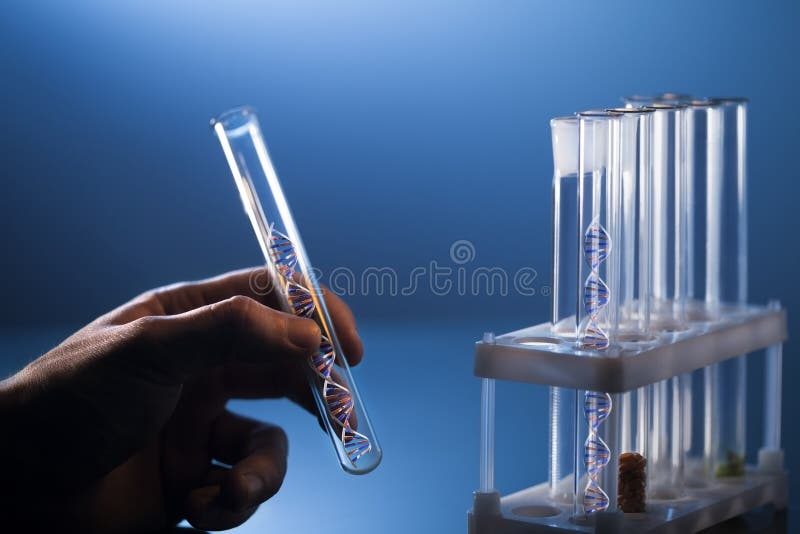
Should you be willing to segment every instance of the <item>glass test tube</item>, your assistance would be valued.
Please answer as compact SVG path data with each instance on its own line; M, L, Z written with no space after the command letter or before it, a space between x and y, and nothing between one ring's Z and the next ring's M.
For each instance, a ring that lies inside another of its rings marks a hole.
M578 277L579 264L581 260L578 253L580 238L578 214L579 120L574 116L553 118L550 122L552 139L554 172L553 181L553 293L552 312L553 334L571 341L576 339L577 326L576 304L579 299L575 281Z
M652 285L652 198L651 194L652 170L651 139L653 110L641 108L616 108L608 111L619 113L619 156L620 166L619 177L620 215L617 221L619 225L618 239L613 246L619 262L619 328L621 341L647 341L650 337L650 312Z
M652 180L652 110L641 108L615 108L608 111L620 113L620 183L621 209L619 241L614 249L620 258L619 294L620 320L620 342L646 342L650 340L650 309L652 286L652 226L651 222L652 198L650 189ZM647 421L650 416L650 391L646 386L618 395L619 434L618 507L624 512L643 512L646 498L647 447L649 430Z
M620 418L618 469L618 508L626 513L640 513L645 511L647 488L649 441L650 432L649 419L651 415L650 406L650 389L646 386L617 395Z
M320 350L309 359L306 371L319 412L325 415L322 419L344 470L352 474L364 474L376 468L381 458L381 450L340 345L309 260L265 145L256 115L250 107L240 107L228 111L211 121L220 142L249 218L266 260L269 282L281 297L283 311L314 320L320 327L322 334Z
M765 374L764 389L765 393L763 451L770 453L781 452L782 386L782 362L783 358L782 343L767 347L765 357ZM780 302L772 300L768 305L771 310L780 310ZM761 457L764 452L759 451L759 462L761 465ZM782 460L775 468L782 469Z
M747 298L747 220L746 197L747 151L746 144L747 112L748 100L741 98L713 99L721 108L722 151L721 162L722 168L718 175L718 189L713 197L720 203L713 215L715 219L708 223L717 225L720 245L718 270L706 276L717 276L717 282L708 285L706 300L714 306L721 306L726 304L745 305ZM740 477L744 475L744 462L746 450L746 354L714 365L712 369L716 390L714 395L715 437L714 471L717 478Z
M758 454L758 466L760 471L773 473L783 471L784 455L781 445L782 390L782 344L777 344L767 348L765 356L765 392L763 440L763 445ZM780 307L776 301L770 306Z
M687 284L686 230L686 199L684 142L685 138L685 105L657 104L648 107L654 111L652 136L653 174L652 190L653 202L652 220L653 226L653 304L651 309L653 328L664 331L683 330L686 317L685 305Z
M719 317L719 301L712 296L718 294L719 273L722 248L719 223L720 203L719 195L722 165L722 116L720 106L710 100L688 100L685 112L686 124L687 248L687 319L694 321L708 321ZM713 477L714 449L712 445L714 421L713 412L713 399L716 389L713 368L706 367L694 371L684 376L684 426L685 476L687 487L706 487Z
M549 387L550 417L549 438L550 442L548 482L550 491L550 498L557 502L564 504L572 504L575 496L574 477L575 468L574 464L575 430L576 391L571 388Z
M626 417L622 422L622 426L620 430L620 450L624 452L636 452L644 456L648 453L650 407L649 402L649 395L646 395L647 385L620 395L620 403L625 409Z
M720 184L720 241L725 244L721 248L719 292L718 298L721 302L742 305L747 303L748 284L747 205L747 119L749 101L745 98L715 98L711 100L721 105L722 137L722 168Z
M617 509L618 455L620 448L621 420L625 418L624 407L620 402L620 395L573 389L575 413L575 445L573 449L575 453L575 473L573 479L574 515L579 518L584 518L600 512Z
M619 331L619 297L620 255L614 252L614 247L618 246L621 226L619 222L621 215L621 186L619 176L619 143L620 113L592 111L579 114L579 195L578 199L580 252L577 285L581 299L577 309L578 327L578 346L583 349L603 351L616 344Z
M713 472L715 448L713 442L713 430L715 423L713 399L716 388L714 382L714 373L712 367L705 367L683 375L683 399L684 477L686 486L697 488L707 486L713 478Z
M746 444L746 356L738 356L711 366L714 384L714 396L713 401L714 423L713 427L715 448L713 457L714 463L714 475L719 479L744 476Z
M572 342L576 342L577 326L576 304L578 300L577 283L580 257L578 253L580 238L578 215L579 121L575 115L555 118L550 120L552 139L554 172L553 179L553 290L552 315L553 335ZM549 433L550 447L548 480L551 500L570 505L574 499L574 438L575 390L550 386L549 391L549 404L550 422Z
M621 186L619 176L619 157L620 113L600 111L579 113L579 185L578 209L580 253L578 275L578 294L582 297L577 309L578 325L578 347L584 350L602 352L618 344L619 318L618 288L619 284L619 258L613 248L619 239L621 208ZM617 492L617 469L619 446L620 407L615 408L616 397L603 392L577 391L575 402L575 444L574 509L576 516L582 517L616 508Z
M719 196L722 167L722 115L720 106L709 100L693 100L688 103L685 112L686 123L687 219L687 261L688 267L687 292L690 320L709 320L718 316L721 253L723 248L720 231L721 200Z
M768 348L766 352L765 385L764 432L764 448L770 451L781 451L781 427L782 405L782 344L776 344Z
M647 386L650 390L650 434L648 459L648 497L652 499L666 500L679 498L684 490L683 469L684 448L683 431L683 407L681 389L683 385L683 377L675 377Z

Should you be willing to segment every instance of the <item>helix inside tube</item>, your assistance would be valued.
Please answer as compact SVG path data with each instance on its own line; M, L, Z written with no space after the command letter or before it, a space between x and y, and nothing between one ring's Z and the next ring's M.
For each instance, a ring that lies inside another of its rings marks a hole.
M255 112L250 107L239 107L221 114L211 124L220 141L242 201L266 260L270 290L278 292L284 312L314 320L321 329L320 349L310 357L305 368L314 398L343 470L353 474L364 474L377 467L381 458L381 452L324 302L323 295L317 281L263 139Z

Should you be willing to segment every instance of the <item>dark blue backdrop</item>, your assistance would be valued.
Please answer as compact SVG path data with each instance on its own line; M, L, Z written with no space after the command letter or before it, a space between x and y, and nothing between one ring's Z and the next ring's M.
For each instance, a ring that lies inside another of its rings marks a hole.
M430 358L444 358L440 375L412 372L432 397L448 394L439 381L469 396L462 411L443 410L460 425L446 429L470 441L457 456L464 481L474 479L477 393L469 376L470 343L483 329L508 330L548 319L549 301L540 291L549 283L551 158L548 117L618 102L620 94L667 91L750 96L750 296L757 303L777 296L798 317L800 290L792 278L799 265L793 212L800 189L794 168L798 140L797 2L557 2L513 1L405 2L323 1L134 2L9 0L0 7L0 95L3 106L0 215L3 231L1 323L7 340L19 339L20 327L79 325L149 287L259 263L260 255L207 119L230 106L248 102L259 110L266 137L312 258L323 273L342 266L359 273L369 266L394 268L403 277L433 260L452 267L448 249L456 239L470 240L477 254L469 266L498 266L512 272L526 265L538 270L537 295L436 296L425 286L411 296L357 295L349 298L363 324L373 324L372 372L389 372L402 366L402 355L387 363L380 353L396 353L395 336L410 350L424 353L427 338L439 340ZM446 513L460 528L471 482L440 497L457 501ZM514 490L545 475L543 462L525 460L530 469L500 489ZM2 355L7 366L13 356L32 357L46 346L8 343ZM545 432L545 411L540 391L530 413L533 435ZM785 361L787 387L800 375L794 344L788 344ZM441 339L414 326L446 319L452 334ZM508 458L526 456L509 443ZM798 435L786 424L786 443Z

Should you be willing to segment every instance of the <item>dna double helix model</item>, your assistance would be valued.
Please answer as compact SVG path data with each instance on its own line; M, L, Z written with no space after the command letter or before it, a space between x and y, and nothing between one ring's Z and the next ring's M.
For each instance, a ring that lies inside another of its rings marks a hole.
M600 326L600 316L609 301L609 289L599 274L599 267L608 256L611 246L610 240L606 230L595 219L585 233L583 247L584 257L591 270L584 285L584 308L588 316L580 339L583 349L604 350L610 345L608 335ZM610 451L607 445L600 437L598 431L602 423L607 419L612 407L611 397L607 393L586 391L584 397L584 415L588 424L588 436L584 445L584 462L588 477L588 481L584 491L583 500L584 512L589 515L606 510L609 505L609 498L598 482L600 472L605 468L609 461Z
M354 405L352 396L340 374L333 369L337 358L336 350L328 337L322 335L319 351L310 357L309 363L314 373L319 379L316 384L335 428L340 428L339 438L350 460L354 465L362 457L370 452L372 447L368 438L355 430L357 425L353 411ZM318 314L311 291L299 282L304 278L296 276L297 270L297 255L293 244L287 236L271 228L269 240L269 248L273 263L283 280L284 293L295 315L313 319Z
M604 350L609 347L609 339L607 334L600 326L600 316L609 301L609 289L605 282L600 278L599 267L608 257L611 247L610 239L607 232L599 223L596 218L589 226L584 236L583 250L585 259L591 270L584 284L583 297L583 302L587 317L580 339L583 349Z

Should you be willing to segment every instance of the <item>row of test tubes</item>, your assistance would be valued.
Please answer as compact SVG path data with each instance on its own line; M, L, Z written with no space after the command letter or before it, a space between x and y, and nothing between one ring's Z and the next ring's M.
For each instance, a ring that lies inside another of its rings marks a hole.
M554 233L553 334L571 343L577 354L612 356L627 347L644 346L658 337L715 321L747 301L746 125L748 101L742 98L697 99L687 95L665 94L655 97L625 97L623 107L587 111L551 120L554 160ZM573 502L576 516L584 517L608 510L645 512L645 501L678 499L686 488L708 486L721 479L744 476L746 388L745 355L622 394L551 388L550 492L554 501ZM779 427L767 441L779 449Z

